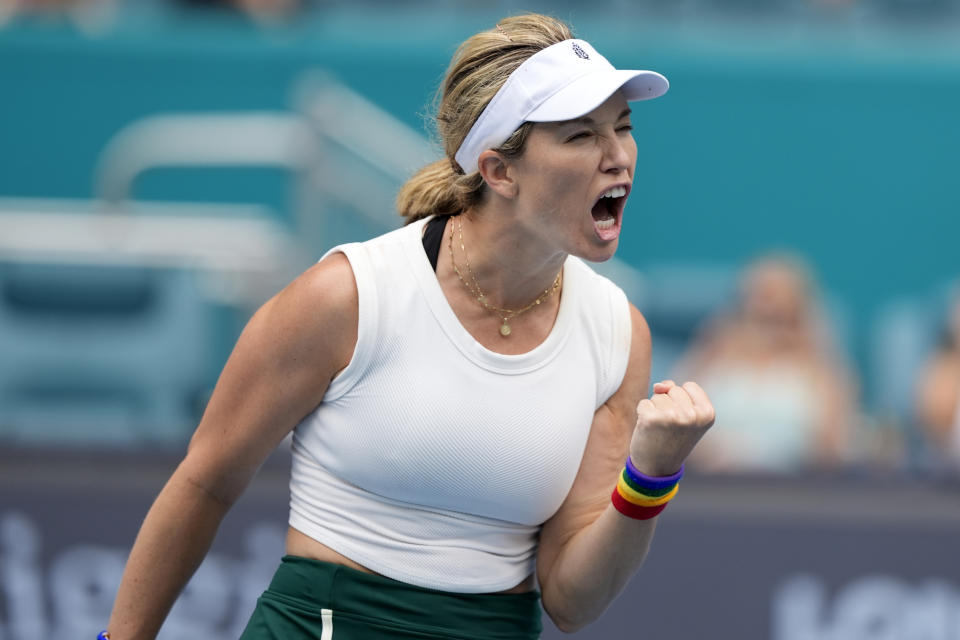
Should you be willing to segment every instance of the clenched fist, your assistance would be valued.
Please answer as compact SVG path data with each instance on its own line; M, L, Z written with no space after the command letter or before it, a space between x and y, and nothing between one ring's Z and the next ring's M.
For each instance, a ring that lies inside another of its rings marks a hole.
M664 476L673 474L679 469L698 441L714 423L715 417L714 409L707 395L701 387L693 381L678 385L672 380L654 383L653 396L640 401L637 408L637 420L630 446L630 457L635 467L643 473L653 476Z

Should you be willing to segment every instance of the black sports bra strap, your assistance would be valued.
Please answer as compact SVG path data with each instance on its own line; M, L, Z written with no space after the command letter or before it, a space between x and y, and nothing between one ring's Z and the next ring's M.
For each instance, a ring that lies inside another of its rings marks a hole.
M445 226L449 216L443 215L438 215L428 222L422 236L422 243L425 251L434 271L437 271L438 258L442 243Z

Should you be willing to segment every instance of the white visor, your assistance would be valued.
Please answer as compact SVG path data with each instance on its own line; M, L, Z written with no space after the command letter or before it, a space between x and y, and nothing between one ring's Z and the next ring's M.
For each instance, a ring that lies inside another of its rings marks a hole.
M552 122L569 120L583 116L601 105L617 90L621 90L626 101L644 100L659 97L667 91L669 84L664 75L648 70L617 70L585 40L571 39L550 46L531 56L512 73L475 122L455 156L457 162L466 174L477 170L479 156L485 149L497 149L525 122Z

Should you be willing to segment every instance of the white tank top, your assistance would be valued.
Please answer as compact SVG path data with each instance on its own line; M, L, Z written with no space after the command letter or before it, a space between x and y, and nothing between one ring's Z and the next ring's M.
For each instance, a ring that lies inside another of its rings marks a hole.
M320 405L298 425L293 434L290 526L375 572L413 585L464 593L494 592L515 586L534 570L538 529L561 505L576 476L595 411L619 388L626 369L631 339L631 318L623 291L573 257L566 260L560 306L554 328L542 344L522 355L502 355L484 348L463 328L447 302L421 243L422 220L370 241L335 247L349 259L359 291L358 341L349 365L332 381Z

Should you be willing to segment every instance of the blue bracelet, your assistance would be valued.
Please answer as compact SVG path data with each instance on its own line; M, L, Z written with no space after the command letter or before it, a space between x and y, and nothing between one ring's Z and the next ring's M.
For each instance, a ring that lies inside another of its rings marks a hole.
M97 640L110 640L107 630L103 630L97 635Z
M629 456L626 462L626 470L630 478L638 485L648 489L655 490L671 487L679 482L684 473L684 465L682 464L680 470L672 475L656 477L648 476L639 471L633 464Z

